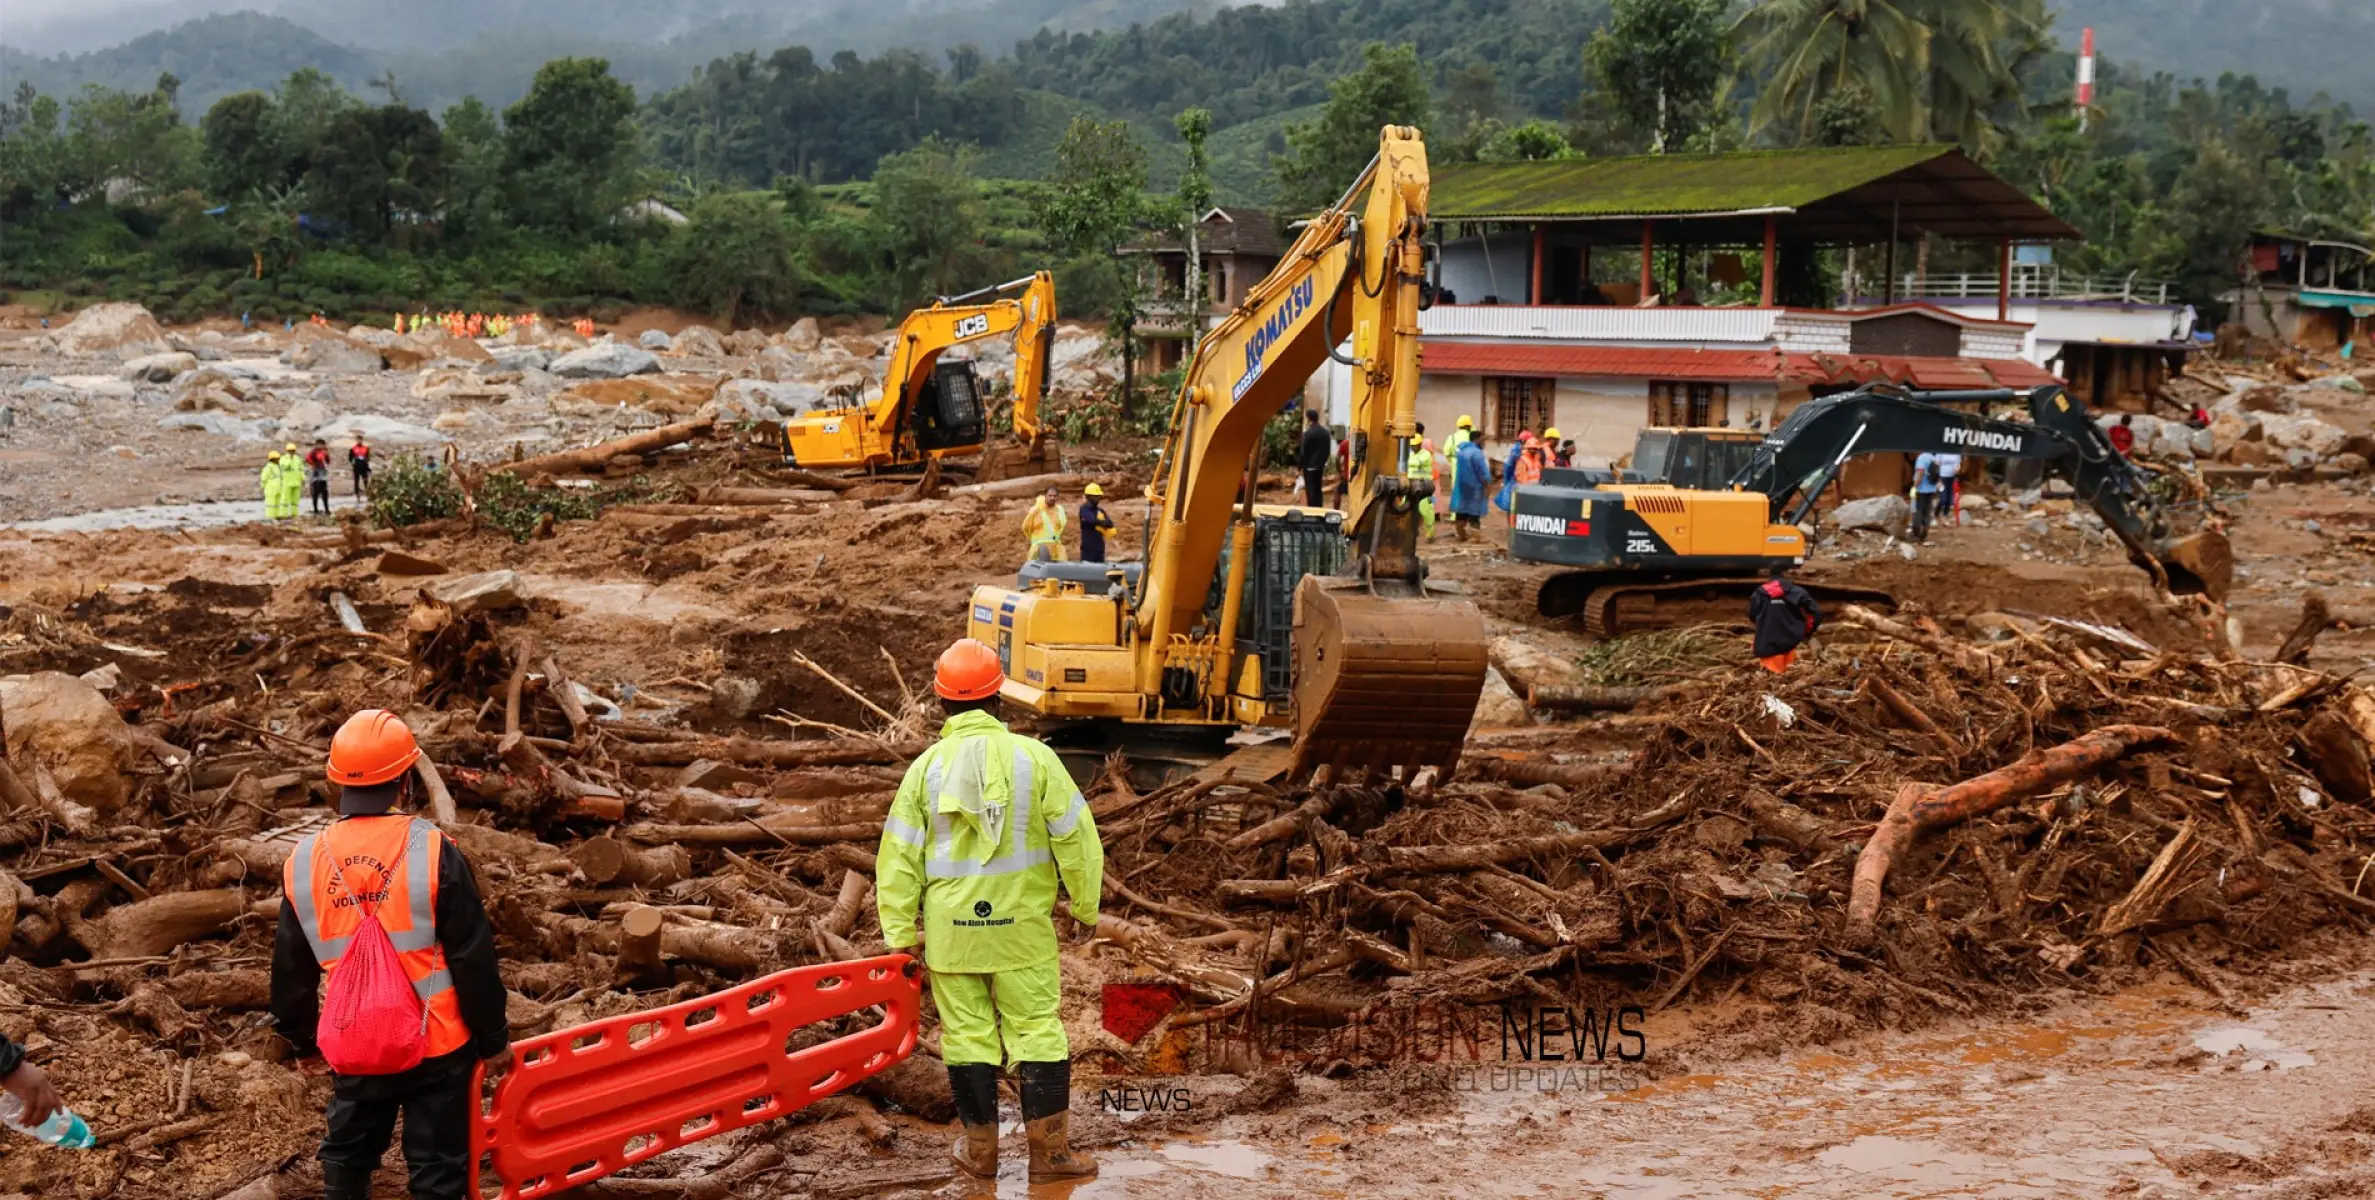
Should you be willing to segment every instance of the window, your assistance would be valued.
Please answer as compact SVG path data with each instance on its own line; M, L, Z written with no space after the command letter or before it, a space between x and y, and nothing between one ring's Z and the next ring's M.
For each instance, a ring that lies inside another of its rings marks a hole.
M1554 387L1553 380L1544 378L1496 377L1486 380L1487 395L1493 400L1492 426L1497 442L1512 443L1521 431L1541 432L1555 424Z
M1648 424L1661 427L1718 427L1728 423L1729 386L1721 383L1653 381L1649 385Z

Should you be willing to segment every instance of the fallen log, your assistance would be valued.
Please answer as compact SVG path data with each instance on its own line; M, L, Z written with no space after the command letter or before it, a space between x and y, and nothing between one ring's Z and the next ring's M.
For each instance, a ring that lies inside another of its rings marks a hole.
M1863 685L1899 724L1927 735L1950 760L1961 757L1961 747L1936 722L1878 675L1866 675Z
M776 934L760 930L706 923L664 921L659 936L663 957L702 963L730 973L749 973L778 958L782 938ZM615 956L620 952L620 930L616 926L563 914L546 914L542 920L584 949Z
M837 498L839 493L833 490L804 488L786 489L734 487L720 485L700 490L697 498L702 504L722 506L768 506L801 503L829 502Z
M2322 593L2313 591L2304 596L2302 612L2294 628L2285 637L2272 661L2290 665L2305 665L2316 638L2323 632L2335 624L2329 605Z
M1850 604L1842 607L1839 617L1841 623L1857 626L1926 649L1948 660L1964 671L1983 674L1993 673L1994 660L1984 652L1948 641L1859 605Z
M1627 768L1619 764L1562 764L1535 757L1485 751L1463 756L1463 764L1482 776L1521 786L1552 784L1571 789L1598 787L1622 778Z
M772 477L798 484L803 488L818 489L839 493L849 491L864 485L864 481L841 478L793 468L774 468L767 473Z
M698 1177L663 1179L603 1179L575 1190L571 1194L587 1200L650 1198L657 1200L730 1200L739 1194L739 1185L782 1166L785 1159L783 1151L774 1145L760 1145L719 1169Z
M667 971L662 956L662 934L665 924L665 915L660 909L648 906L636 906L623 915L619 922L617 963L619 975L627 980L641 982L663 979Z
M154 985L184 1007L242 1011L255 1011L267 1008L270 1002L270 972L263 969L222 969L218 970L194 970L153 981Z
M776 767L882 765L903 763L928 748L928 743L905 743L887 746L864 740L826 740L795 742L732 738L689 741L631 743L612 747L611 756L621 763L649 766L683 766L705 758L742 765Z
M613 457L654 453L681 442L709 436L714 427L716 411L714 404L704 404L690 420L628 435L579 449L548 454L495 465L492 469L510 472L523 480L538 474L561 475L605 472Z
M1088 475L1069 473L1050 473L959 486L948 489L951 496L977 496L989 498L1009 498L1035 495L1051 487L1065 493L1076 491L1091 480Z
M1888 873L1896 859L1923 833L1963 822L2087 775L2136 750L2176 739L2172 730L2152 726L2118 725L2103 727L2060 745L2035 751L2010 765L1951 786L1905 783L1857 860L1847 915L1847 935L1852 945L1870 945Z
M1675 685L1622 687L1540 685L1528 687L1526 703L1529 708L1574 712L1603 711L1626 711L1648 704L1671 700L1690 695L1700 689L1688 683Z
M248 910L247 902L239 890L226 888L169 894L114 907L94 921L70 922L75 938L99 960L164 955L192 940L219 933Z
M598 886L630 886L651 889L664 887L688 877L692 869L690 853L682 844L673 844L638 848L608 836L597 836L582 843L569 852L569 857L588 881Z
M619 836L635 841L657 844L671 843L694 846L735 846L777 844L812 845L839 842L877 842L882 832L881 824L805 825L773 825L745 822L740 824L716 825L685 825L639 824L622 828Z
M1225 849L1232 851L1247 849L1291 836L1303 827L1308 820L1326 815L1337 801L1338 793L1334 788L1316 794L1294 809L1237 834L1224 844Z
M1502 842L1469 845L1389 847L1390 865L1394 871L1423 874L1473 871L1539 857L1572 855L1587 849L1605 850L1643 832L1646 826L1618 826L1579 832L1510 839Z
M214 861L196 875L197 882L206 887L222 887L251 880L261 885L277 885L284 865L294 852L297 842L289 839L225 838L213 843Z

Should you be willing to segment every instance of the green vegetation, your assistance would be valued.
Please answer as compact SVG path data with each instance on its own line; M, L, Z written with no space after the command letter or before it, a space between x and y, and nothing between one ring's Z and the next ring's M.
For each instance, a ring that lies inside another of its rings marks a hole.
M1307 208L1333 200L1371 155L1380 123L1421 124L1438 164L1572 161L1572 168L1447 171L1436 194L1438 212L1690 211L1756 190L1755 204L1958 144L2089 234L2060 261L2081 271L2178 278L2197 305L2221 290L2250 231L2269 228L2375 242L2375 138L2348 107L2231 76L2192 82L2101 63L2096 110L2083 134L2065 102L2073 64L2042 0L1309 0L1163 15L1096 32L1038 31L998 57L954 35L1019 19L1025 0L947 9L947 53L743 52L768 26L702 25L684 39L635 47L630 66L584 54L533 61L452 34L446 63L408 78L379 59L342 58L289 22L247 14L203 20L85 59L35 61L0 108L0 290L139 301L172 321L213 313L363 319L428 307L612 317L632 304L673 304L732 322L857 312L894 314L926 299L1053 266L1070 316L1114 317L1126 341L1144 298L1111 254L1123 242L1174 231L1209 202ZM1674 166L1632 154L1846 147L1818 180L1755 157L1712 159L1651 187L1642 177ZM1035 0L1044 20L1149 18L1171 0ZM637 11L605 0L569 48L597 45ZM638 98L653 62L697 52L708 65L661 74L666 89ZM1916 264L1988 271L1993 264L1922 244ZM834 20L891 22L852 3ZM492 104L450 85L476 79ZM278 82L242 74L269 63Z
M369 492L369 513L373 523L383 527L404 527L453 516L462 511L463 494L449 474L433 466L429 460L418 455L404 455L389 460L374 471Z

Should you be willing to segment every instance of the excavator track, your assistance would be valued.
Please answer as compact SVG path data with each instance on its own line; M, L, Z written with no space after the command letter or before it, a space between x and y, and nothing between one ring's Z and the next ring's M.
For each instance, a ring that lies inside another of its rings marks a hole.
M1765 582L1764 578L1748 576L1654 580L1634 579L1603 572L1568 572L1544 581L1538 596L1538 610L1546 617L1580 616L1588 633L1605 640L1632 633L1702 624L1723 624L1744 621L1748 593ZM1819 603L1828 606L1851 603L1893 610L1895 597L1884 590L1798 581Z

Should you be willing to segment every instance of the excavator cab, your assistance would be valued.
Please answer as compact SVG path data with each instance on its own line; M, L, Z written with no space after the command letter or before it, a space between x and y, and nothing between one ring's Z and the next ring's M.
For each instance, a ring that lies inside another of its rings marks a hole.
M935 367L912 403L908 420L918 449L928 453L952 448L984 445L986 439L987 423L981 383L972 360L942 360Z

